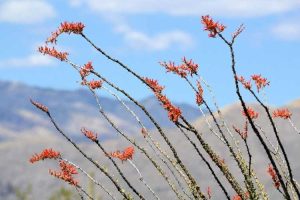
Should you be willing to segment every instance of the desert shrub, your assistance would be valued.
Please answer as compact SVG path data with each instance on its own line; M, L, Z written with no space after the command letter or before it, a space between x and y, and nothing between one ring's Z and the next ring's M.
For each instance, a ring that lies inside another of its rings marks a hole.
M74 186L81 198L95 199L93 191L87 191L86 186L77 178L78 173L83 174L109 198L116 199L161 199L156 185L164 185L177 199L210 199L216 196L223 199L268 199L270 190L266 190L266 185L273 184L271 189L284 199L299 199L299 185L295 179L292 167L275 122L275 118L282 118L294 128L295 132L299 133L291 118L292 114L288 109L282 109L272 110L261 97L261 91L271 83L259 74L254 74L248 79L237 73L236 60L234 46L238 37L245 28L241 24L228 40L223 34L226 28L223 24L215 21L208 15L202 16L201 21L209 37L223 41L229 51L231 60L232 79L241 108L240 118L244 121L243 127L239 127L233 122L228 122L224 117L215 99L211 88L199 72L199 65L191 59L183 57L181 63L160 61L160 65L168 72L176 75L184 81L195 95L195 102L204 118L209 133L203 133L194 125L185 118L181 109L175 105L165 94L165 88L157 80L138 74L125 64L107 53L93 42L84 32L85 27L83 23L78 22L64 22L59 27L47 40L45 46L39 47L39 51L43 54L54 57L70 66L78 73L81 85L89 90L95 101L100 114L129 146L118 149L109 149L103 146L100 135L91 130L83 124L80 132L95 144L111 164L110 169L90 156L63 131L55 120L47 106L33 100L30 102L46 114L59 133L81 154L103 175L107 178L107 182L97 180L77 164L67 159L62 152L52 149L46 149L30 158L31 163L47 159L58 161L60 171L49 169L49 174ZM60 35L65 33L76 34L94 48L99 54L130 74L141 83L139 87L145 87L151 90L166 112L166 116L174 125L180 135L191 149L189 153L193 153L192 162L200 162L205 166L198 169L210 175L211 179L214 183L214 187L210 186L206 187L189 167L190 163L186 162L184 158L190 155L182 155L179 147L174 144L172 137L178 137L167 132L142 104L132 96L133 91L126 91L98 72L91 61L81 65L75 63L69 59L69 52L59 52L55 46ZM136 139L131 135L122 130L104 110L97 92L104 90L113 96L132 116L140 127L140 139ZM264 153L267 165L254 168L257 155L252 153L254 147L250 145L249 138L254 138ZM137 114L129 107L121 96L135 104L148 118L154 126L154 130L149 130ZM150 176L160 176L160 182L150 182L146 179L147 171L143 171L138 165L145 161L157 171ZM246 103L240 90L244 90L254 97L260 107L261 111L257 111ZM267 134L263 127L259 125L258 120L263 115L272 129ZM138 178L129 177L124 169L124 165L132 167ZM260 176L261 172L269 175L268 182L263 182ZM215 143L222 147L223 152L216 151ZM141 159L135 159L135 153L141 154ZM210 133L214 140L205 138ZM224 152L229 153L224 160ZM212 107L207 101L212 101Z

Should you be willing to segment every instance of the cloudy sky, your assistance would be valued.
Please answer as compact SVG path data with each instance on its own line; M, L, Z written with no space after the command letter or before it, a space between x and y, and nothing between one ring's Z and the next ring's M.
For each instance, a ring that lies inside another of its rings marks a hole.
M114 57L119 59L142 75L158 79L162 85L166 85L166 92L170 98L180 102L194 103L194 97L187 85L176 76L165 73L158 63L160 61L172 61L179 63L183 56L192 59L200 65L200 73L212 87L219 102L222 106L238 101L233 92L234 88L230 66L230 61L228 49L219 39L208 38L200 21L200 16L208 14L228 27L223 35L229 38L236 28L243 23L246 28L236 43L237 69L238 73L247 77L253 74L261 74L270 80L272 86L266 89L267 98L270 104L277 105L282 105L300 97L299 87L300 83L300 0L159 0L47 0L0 0L0 24L1 28L0 37L1 50L0 59L0 80L15 81L23 82L29 85L62 89L75 89L80 87L78 75L67 65L54 59L42 56L37 51L38 46L43 44L45 40L58 26L62 21L81 21L86 25L85 34L108 53ZM139 82L127 74L119 67L111 63L90 47L82 38L72 35L64 35L59 38L57 48L69 52L72 61L81 65L92 60L96 69L108 78L129 91L139 99L149 96L151 92L143 87L139 86Z

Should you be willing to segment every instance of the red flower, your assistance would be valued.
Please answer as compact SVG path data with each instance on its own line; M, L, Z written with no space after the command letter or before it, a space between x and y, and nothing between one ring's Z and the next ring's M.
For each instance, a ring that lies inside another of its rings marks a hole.
M83 85L86 85L90 87L90 89L97 89L102 87L103 81L101 80L93 80L89 82L85 80L87 79L82 79L84 80L80 83Z
M254 80L257 87L258 93L259 91L259 90L263 88L268 85L269 85L270 82L266 80L268 79L261 77L261 75L253 75L251 76L252 80Z
M146 77L142 79L148 84L146 85L149 85L150 86L154 93L161 93L164 88L164 87L159 85L157 80L151 79Z
M212 18L208 15L204 16L202 16L202 18L201 22L204 26L204 30L209 31L209 37L215 37L217 34L223 32L226 27L224 25L217 23L219 22L214 22Z
M80 74L82 78L86 77L90 72L92 70L93 70L92 62L89 62L83 66L80 70Z
M132 160L132 159L134 152L134 148L133 146L129 146L131 147L127 147L123 152L121 152L118 150L114 152L108 154L108 156L112 157L119 158L122 162L127 160L128 159Z
M50 169L49 171L50 175L52 175L67 182L72 185L76 186L78 185L78 181L74 179L73 175L76 174L78 174L76 167L71 164L66 163L65 161L61 160L59 164L60 166L61 171L55 171Z
M154 93L157 98L162 104L164 108L164 109L168 111L168 116L171 121L176 122L177 122L179 118L181 115L181 110L177 107L171 104L170 100L164 95L161 93L164 88L164 87L159 85L157 81L157 80L150 79L148 78L144 78L144 80L148 86L152 89Z
M251 107L247 107L247 112L251 119L255 119L258 118L258 113L254 111ZM246 116L246 114L243 110L243 115Z
M51 149L45 149L39 154L35 154L31 157L29 161L32 163L42 160L47 159L57 159L61 157L61 156L60 152L56 151L54 151L54 150L50 148Z
M197 86L198 90L196 94L196 102L199 107L203 102L203 89L199 81L197 81Z
M41 53L45 55L46 54L47 54L60 60L63 61L67 60L68 53L66 52L58 52L53 46L52 49L46 46L43 47L39 47L38 50Z
M243 76L238 77L237 75L236 77L235 77L237 81L241 82L246 89L251 89L251 82L250 81L246 81Z
M194 60L190 59L189 61L187 60L186 59L184 56L182 60L183 62L186 66L187 67L186 69L192 77L193 74L197 74L198 68L200 66L192 61Z
M187 75L186 68L185 70L185 65L182 65L176 66L174 62L170 62L168 63L164 62L160 62L159 64L164 67L166 68L167 72L172 72L182 77L186 77Z
M277 189L279 189L280 185L280 183L277 175L271 164L269 164L267 171L271 177L273 181L274 187Z
M273 112L273 116L274 118L279 117L285 119L289 119L291 117L292 113L286 108L287 109L278 109Z
M97 134L96 134L91 131L84 128L82 128L81 131L86 137L95 142L99 139L97 139Z
M160 65L164 67L167 71L168 72L172 72L175 74L180 75L178 76L185 78L189 73L192 77L193 74L197 74L198 66L198 64L195 64L192 60L192 59L188 61L185 57L182 60L182 64L176 66L174 62L168 62L170 63L164 62L159 62Z
M31 99L30 98L30 102L39 109L43 111L44 112L48 113L49 111L48 112L48 107L47 107L40 103L36 102Z
M83 23L79 22L65 22L61 23L59 28L54 32L52 32L52 35L48 38L46 42L55 43L56 43L57 39L60 34L65 33L71 34L72 33L77 34L81 34L85 26Z

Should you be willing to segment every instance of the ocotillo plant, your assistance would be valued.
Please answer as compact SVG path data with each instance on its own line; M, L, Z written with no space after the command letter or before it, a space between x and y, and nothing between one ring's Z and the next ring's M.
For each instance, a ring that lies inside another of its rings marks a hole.
M235 31L229 39L222 35L226 28L223 24L215 21L208 15L201 18L201 22L209 37L222 40L228 48L231 60L232 79L241 108L241 117L245 122L242 128L231 122L227 121L219 108L211 88L199 72L199 65L192 60L183 56L181 64L162 61L158 63L168 72L175 74L184 81L195 95L195 103L199 108L210 133L214 136L214 142L222 146L229 154L230 160L225 160L216 150L210 141L206 139L205 134L185 118L181 109L175 105L171 101L164 93L164 86L160 85L157 80L139 74L131 68L96 45L84 32L85 24L78 22L64 22L59 27L47 40L45 46L38 47L39 52L45 55L54 57L75 69L78 73L81 85L89 90L95 101L100 114L122 139L132 144L124 149L108 150L103 146L100 135L82 125L80 132L96 145L111 164L114 170L109 169L91 157L64 132L52 116L49 107L31 99L32 104L45 113L56 129L76 150L86 158L86 162L92 163L97 171L108 178L109 182L98 181L79 165L69 160L60 152L53 149L46 149L30 158L31 163L47 159L55 160L59 163L60 171L49 170L50 175L63 180L74 187L82 199L94 199L86 190L86 186L76 177L78 173L85 175L110 199L160 199L160 193L153 188L154 185L165 184L171 192L179 199L213 199L216 189L210 186L206 187L202 185L194 171L190 170L179 149L170 138L171 137L160 124L141 103L130 94L134 91L126 91L98 72L91 61L81 65L75 63L69 59L69 52L59 52L54 46L62 33L76 34L94 48L99 54L115 64L120 70L124 70L141 83L139 87L145 87L151 90L163 108L167 111L166 115L194 152L193 160L199 160L204 164L204 168L198 169L210 174L213 181L223 199L245 200L250 199L269 199L269 195L264 186L269 183L273 183L273 190L278 193L278 198L287 199L300 199L299 185L294 176L291 163L286 152L285 145L282 141L274 119L279 118L286 120L299 135L299 131L291 119L292 113L287 109L272 110L261 98L261 91L271 83L259 74L254 74L248 80L238 73L234 48L235 42L244 29L243 24ZM116 99L136 121L143 137L144 143L122 130L104 110L98 96L98 92L104 90ZM134 160L135 152L140 152L147 161L155 168L157 173L152 175L160 176L164 183L153 183L145 178L146 171L138 167L139 160ZM265 168L256 169L253 162L257 155L253 153L253 148L249 143L249 137L255 138L264 151L268 164ZM155 128L150 131L137 113L133 111L121 97L121 95L125 97L144 113L151 122ZM241 93L244 89L251 94L264 111L259 113L248 105ZM136 173L139 178L134 181L123 171L121 165L129 165ZM272 131L267 133L257 120L262 114L266 116ZM257 175L262 170L266 174L270 174L267 184ZM204 95L206 91L210 94L213 107L211 107ZM115 173L121 177L122 181L115 180ZM156 133L162 140L157 140ZM252 84L257 86L254 90ZM233 170L232 165L236 166Z

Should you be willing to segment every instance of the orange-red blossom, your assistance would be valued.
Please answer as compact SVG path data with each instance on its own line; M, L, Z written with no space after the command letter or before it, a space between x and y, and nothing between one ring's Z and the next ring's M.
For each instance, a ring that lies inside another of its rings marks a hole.
M251 108L252 107L247 107L247 109L246 110L251 119L255 119L259 117L257 116L260 115ZM243 110L243 115L246 116L246 114Z
M30 159L29 161L32 163L34 163L41 160L48 159L57 159L61 157L61 156L60 152L56 151L51 148L49 149L45 149L39 154L35 153Z
M71 34L72 33L77 34L81 34L85 26L83 23L79 22L65 22L61 23L59 28L54 32L52 32L52 35L48 38L46 42L55 43L56 43L57 39L60 34L65 33Z
M50 175L51 175L63 180L68 183L72 185L76 186L78 185L78 181L74 179L73 175L76 174L78 174L77 170L75 166L66 162L62 160L60 160L59 163L60 167L60 171L56 171L49 169L49 171Z
M201 22L204 26L204 30L209 31L209 37L215 37L217 34L223 32L226 27L222 24L221 24L218 22L213 21L213 19L208 15L204 16L202 16L202 18Z
M122 162L127 160L130 159L131 161L134 153L134 148L135 147L131 146L123 150L123 152L122 152L118 150L114 152L108 154L107 156L114 157L120 159Z
M90 130L88 130L85 128L81 128L81 131L86 137L95 142L98 140L97 135L98 134L96 134Z
M274 118L279 117L285 119L289 119L291 117L292 113L286 108L287 109L278 109L273 112L273 116Z
M46 54L56 58L62 61L66 61L67 59L68 53L66 52L61 52L57 51L53 46L52 49L46 46L42 47L44 46L42 46L38 48L38 51L43 54L45 55Z
M181 115L181 111L178 107L174 106L166 96L161 93L164 88L164 87L159 85L157 81L157 80L150 79L148 78L144 78L144 80L150 87L153 91L158 100L162 103L164 109L168 111L168 116L171 121L176 122L177 122L179 118Z

